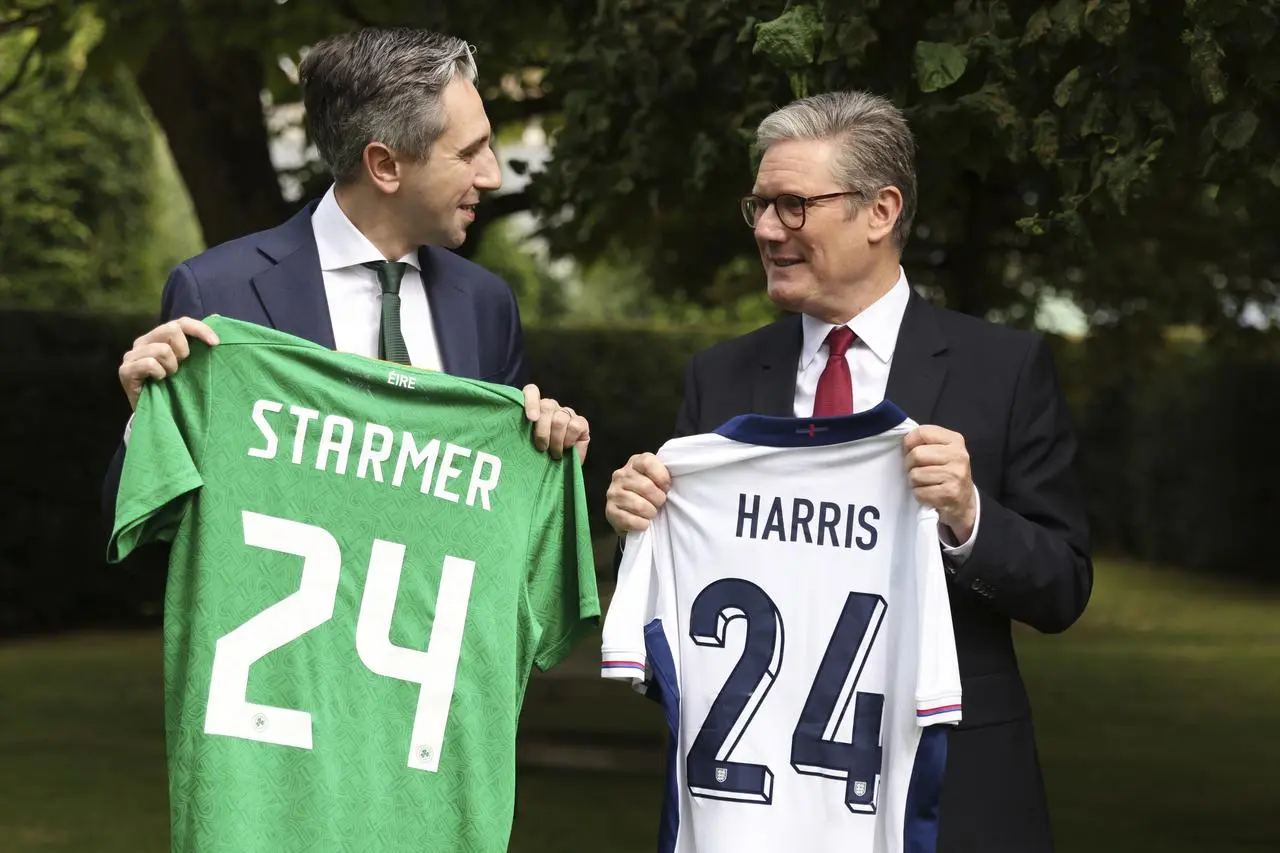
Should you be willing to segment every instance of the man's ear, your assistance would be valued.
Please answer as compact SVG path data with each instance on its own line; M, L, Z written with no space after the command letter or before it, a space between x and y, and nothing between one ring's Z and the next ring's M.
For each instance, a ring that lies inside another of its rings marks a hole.
M386 194L394 193L398 188L403 175L396 153L383 143L371 142L363 149L362 158L364 168L373 185Z
M879 242L884 239L891 238L902 211L903 201L901 193L895 186L882 187L868 207L868 241Z

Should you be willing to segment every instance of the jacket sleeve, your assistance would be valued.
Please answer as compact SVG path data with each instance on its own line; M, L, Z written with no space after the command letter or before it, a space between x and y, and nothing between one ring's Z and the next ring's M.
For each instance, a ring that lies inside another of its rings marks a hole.
M948 562L947 571L957 585L972 590L1004 614L1048 634L1063 631L1082 615L1091 593L1093 577L1087 521L1074 469L1077 447L1049 346L1040 338L1027 354L1018 377L1011 410L1000 500L980 489L981 521L970 555L960 564Z
M506 362L502 372L496 381L521 390L529 381L523 330L517 303L514 295L509 288L503 288L506 292L508 319L508 332Z
M698 373L699 359L696 354L687 364L685 372L683 397L681 405L677 415L674 432L672 438L678 438L699 433L699 386Z

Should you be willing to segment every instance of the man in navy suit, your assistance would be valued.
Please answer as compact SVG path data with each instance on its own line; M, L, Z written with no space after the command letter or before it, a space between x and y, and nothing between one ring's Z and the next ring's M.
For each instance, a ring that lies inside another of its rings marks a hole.
M513 293L501 279L448 251L462 244L482 192L500 187L500 169L490 145L491 128L476 86L477 72L470 45L462 40L422 30L371 28L325 40L310 51L299 68L307 115L314 142L334 177L333 187L282 225L216 246L174 268L163 290L161 325L136 340L117 373L133 408L144 382L171 376L189 353L188 335L215 346L218 337L200 318L218 314L271 327L333 348L524 389L535 445L557 457L574 446L584 459L590 434L587 420L528 385L521 325ZM110 466L105 484L104 507L112 515L129 428Z

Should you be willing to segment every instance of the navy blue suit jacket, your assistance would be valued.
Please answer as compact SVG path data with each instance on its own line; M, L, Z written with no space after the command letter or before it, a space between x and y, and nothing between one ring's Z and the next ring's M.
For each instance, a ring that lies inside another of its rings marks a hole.
M311 219L317 203L313 201L282 225L218 245L177 266L168 277L162 296L161 323L184 316L200 319L216 314L263 325L333 348L334 338ZM502 279L445 249L427 246L419 248L422 277L445 373L520 388L527 382L523 335L514 294ZM103 508L110 525L114 511L124 453L123 442L111 460L104 485ZM418 322L412 317L403 317L403 324Z

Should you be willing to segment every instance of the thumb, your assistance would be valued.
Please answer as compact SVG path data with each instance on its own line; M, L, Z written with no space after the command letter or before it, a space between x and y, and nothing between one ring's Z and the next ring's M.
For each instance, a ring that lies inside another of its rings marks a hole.
M523 390L525 401L525 409L526 417L531 421L535 421L539 418L541 401L540 392L539 388L534 384L531 383L524 386Z

